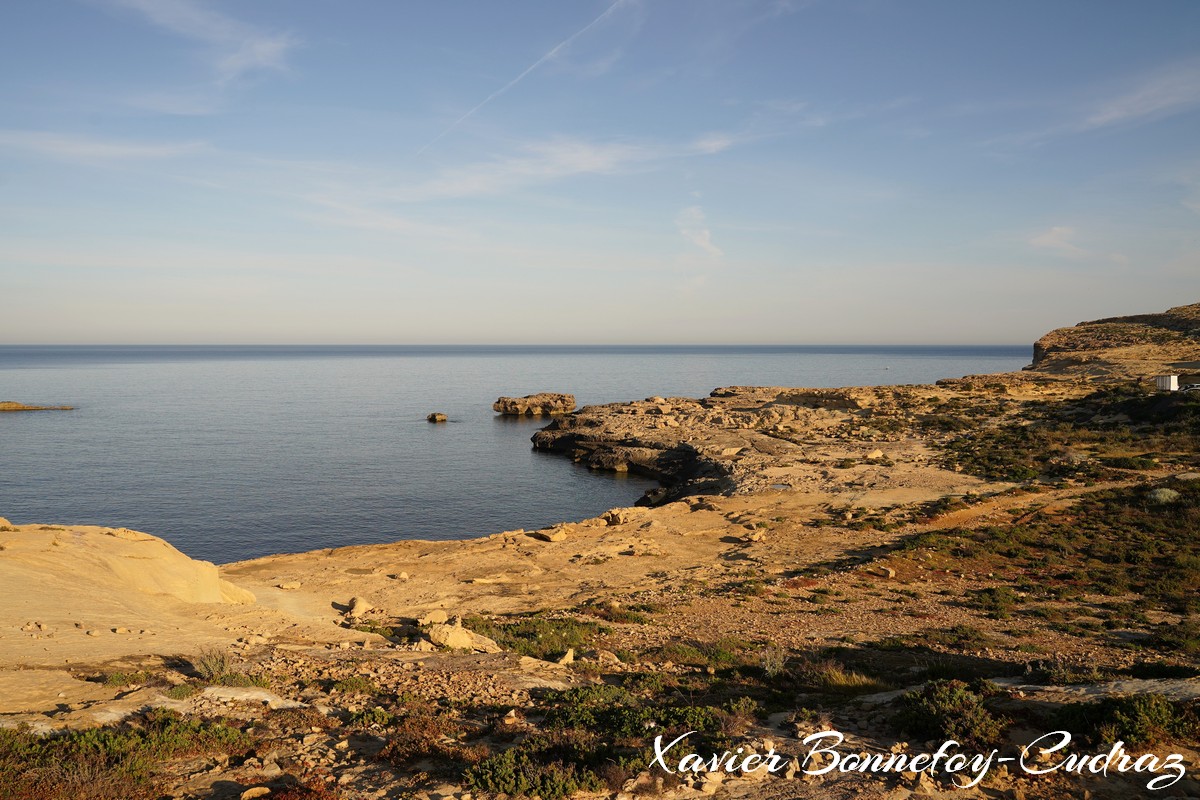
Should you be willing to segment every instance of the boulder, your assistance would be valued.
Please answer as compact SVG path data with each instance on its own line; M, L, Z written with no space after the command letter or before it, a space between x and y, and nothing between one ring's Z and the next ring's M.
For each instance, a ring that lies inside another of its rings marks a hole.
M426 633L433 644L450 649L476 651L488 653L499 653L503 650L495 641L461 627L461 620L456 619L454 624L432 624Z
M440 609L436 609L429 612L424 616L417 620L418 624L423 626L426 625L443 624L448 622L449 617L446 611Z
M361 597L355 597L351 599L349 606L349 616L354 617L362 617L372 610L373 606Z
M448 418L446 414L439 412L433 412L428 414L426 418L429 423L444 423L448 421Z
M559 415L571 413L576 409L576 401L574 395L559 393L539 393L518 398L510 397L500 397L493 405L494 410L504 415L511 416L526 416Z
M600 519L603 519L607 526L616 526L630 522L631 516L628 509L620 508L614 508L604 513Z

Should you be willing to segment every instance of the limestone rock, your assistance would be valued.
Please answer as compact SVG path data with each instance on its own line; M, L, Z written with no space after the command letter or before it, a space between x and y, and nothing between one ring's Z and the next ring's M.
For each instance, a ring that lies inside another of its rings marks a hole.
M418 624L423 626L427 625L444 624L448 622L449 618L448 613L440 609L436 609L429 612L424 616L417 620Z
M442 647L457 650L468 650L489 653L497 653L502 652L502 648L493 640L463 628L460 621L456 620L455 624L434 624L429 627L427 634L431 642Z
M597 650L595 656L598 661L603 664L614 665L619 665L623 663L617 655L611 651L607 650Z
M513 416L532 416L568 414L575 410L576 402L574 395L561 393L539 393L518 398L510 397L500 397L493 405L494 410L504 415Z
M278 588L285 590L292 590L299 589L302 584L298 581L292 580L294 581L288 581L282 582L278 584Z
M614 526L624 524L630 521L630 515L628 509L618 508L614 508L602 514L602 518L608 526Z
M5 534L4 561L0 565L0 583L18 596L23 592L16 587L29 585L51 593L69 593L83 609L91 592L109 596L118 591L132 600L140 594L168 595L188 603L221 603L250 604L256 601L252 593L222 579L217 567L209 562L191 559L162 539L132 530L78 526L69 528L38 529L25 525L21 530Z
M547 542L557 542L566 540L568 537L566 530L562 528L552 528L535 532L532 536Z
M352 617L361 617L371 611L373 606L361 597L355 597L351 599L348 615Z
M556 660L559 665L569 665L573 663L575 659L575 652L574 648L569 648L563 656Z
M305 707L304 703L284 698L269 690L255 687L238 687L210 686L203 689L201 695L207 699L232 704L241 703L258 706L265 706L271 709L288 709Z
M444 423L448 421L448 418L446 414L439 412L435 412L428 414L426 418L429 423Z
M726 773L718 771L710 771L704 773L702 779L702 783L700 787L700 791L705 794L715 794L722 786L727 776Z
M867 455L867 460L875 460L882 459L886 456L883 451L879 449L876 449Z

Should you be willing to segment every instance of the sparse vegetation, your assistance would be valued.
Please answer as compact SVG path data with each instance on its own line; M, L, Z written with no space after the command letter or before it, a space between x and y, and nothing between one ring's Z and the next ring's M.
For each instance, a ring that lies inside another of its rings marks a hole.
M23 729L0 728L0 800L107 800L118 797L134 800L148 800L160 796L155 772L165 761L182 756L221 752L233 753L250 747L250 739L236 727L224 722L185 718L171 711L155 710L138 719L118 726L75 731L58 736L39 736Z
M463 619L464 627L494 640L505 649L535 658L546 659L559 657L571 648L578 650L589 646L593 639L605 630L598 623L566 617L537 613L510 618L504 623L479 616L471 616Z
M231 660L228 653L222 649L211 647L202 649L192 663L194 669L197 675L205 681L212 682L231 671Z
M1056 718L1056 723L1091 744L1102 745L1122 741L1135 747L1146 747L1166 742L1195 742L1200 736L1200 701L1173 701L1158 694L1140 694L1127 697L1109 698L1094 702L1072 704L1063 708Z
M375 683L365 676L355 675L350 677L337 681L332 685L332 689L345 694L361 694L368 695L377 693L379 690Z

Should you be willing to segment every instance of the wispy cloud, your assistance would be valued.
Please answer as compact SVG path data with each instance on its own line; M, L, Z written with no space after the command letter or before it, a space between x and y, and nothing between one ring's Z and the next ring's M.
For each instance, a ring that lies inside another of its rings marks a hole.
M1200 58L1169 63L1149 73L1143 72L1120 83L1104 87L1096 92L1102 99L1087 101L1044 103L1015 103L977 104L968 111L1002 112L1010 108L1057 108L1065 106L1069 109L1064 118L1039 129L1000 135L984 142L985 146L1036 146L1052 139L1115 127L1145 124L1200 108Z
M1136 81L1132 87L1100 103L1086 116L1080 127L1088 129L1145 121L1175 114L1200 106L1200 58L1171 64Z
M158 27L182 37L208 45L211 49L212 67L220 84L226 84L254 71L284 71L288 68L287 59L289 52L300 42L289 33L270 33L216 11L194 0L109 0L116 6L137 12Z
M453 122L419 150L418 155L424 152L488 104L510 90L542 65L553 59L568 48L572 43L609 17L620 7L629 4L634 0L615 0L606 10L586 25L550 49L510 81L492 93Z
M708 224L706 214L700 206L691 206L683 209L676 216L675 223L681 235L687 240L714 258L721 258L725 253L713 243L711 231Z
M513 190L530 185L548 183L579 175L603 175L652 168L663 162L682 158L713 155L748 141L751 137L735 133L713 132L685 142L625 141L598 142L574 137L558 137L524 144L513 154L491 160L462 165L444 170L432 179L398 191L397 199L409 201L487 195Z
M1102 259L1121 264L1128 263L1127 257L1118 253L1111 253L1105 254L1084 248L1076 243L1079 234L1075 228L1066 226L1055 226L1030 238L1027 242L1035 248L1051 251L1061 256L1073 259Z
M167 159L199 153L208 148L204 142L196 141L159 143L110 140L42 131L10 130L0 130L0 148L21 150L57 160L91 162Z
M1189 170L1181 170L1168 180L1182 188L1181 205L1200 215L1200 166L1196 166Z
M1055 226L1029 239L1029 244L1038 248L1051 250L1063 255L1079 257L1087 255L1087 251L1070 241L1076 236L1076 230L1070 227L1062 226Z
M552 140L527 144L516 155L446 170L433 179L415 187L412 199L458 197L494 194L531 184L550 182L581 174L608 174L660 157L662 150L650 145L623 142L597 143L575 138L558 138Z

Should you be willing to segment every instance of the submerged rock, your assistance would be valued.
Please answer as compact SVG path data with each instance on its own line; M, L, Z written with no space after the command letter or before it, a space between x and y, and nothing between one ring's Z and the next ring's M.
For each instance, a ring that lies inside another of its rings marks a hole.
M433 412L428 414L426 418L430 423L444 423L448 421L448 418L446 414L439 412Z

